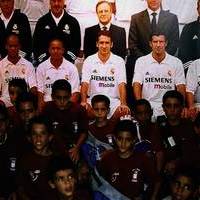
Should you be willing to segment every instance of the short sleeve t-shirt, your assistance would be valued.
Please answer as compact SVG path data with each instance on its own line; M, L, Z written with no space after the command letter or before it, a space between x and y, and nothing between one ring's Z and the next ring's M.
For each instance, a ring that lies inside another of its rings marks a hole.
M38 91L44 94L44 101L51 101L51 93L52 85L56 80L60 79L64 79L68 81L71 85L72 89L72 93L80 91L79 90L79 76L77 68L71 63L65 59L63 57L63 61L61 65L57 69L51 64L50 59L47 60L40 64L37 69L36 73L37 81Z
M200 103L200 66L199 68L200 64L200 59L196 60L189 66L187 73L186 80L186 90L187 92L191 92L195 97L195 101L196 103Z
M136 61L134 77L133 78L133 83L137 82L141 84L142 86L142 98L149 100L154 110L155 117L156 116L161 115L163 114L162 105L161 107L162 102L162 98L165 93L170 90L174 90L177 85L181 84L185 84L185 82L184 69L181 61L177 58L166 53L166 56L164 60L160 63L159 63L153 58L151 53L147 55L142 57L141 57Z
M89 92L90 98L98 94L103 94L111 98L115 99L119 99L119 94L118 85L122 83L126 83L126 79L125 66L124 60L122 58L111 53L110 58L104 63L99 59L98 54L94 54L94 55L88 57L85 61L83 65L82 74L82 82L87 82L90 86L90 90Z

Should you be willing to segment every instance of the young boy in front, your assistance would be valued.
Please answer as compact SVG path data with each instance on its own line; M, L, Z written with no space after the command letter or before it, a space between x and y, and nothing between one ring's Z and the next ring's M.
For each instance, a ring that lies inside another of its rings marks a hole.
M138 145L136 145L136 148L143 149L143 151L150 152L155 156L156 164L158 172L160 172L163 166L164 158L164 154L163 152L164 148L162 145L161 137L160 132L158 126L154 123L151 122L151 120L153 113L150 103L145 99L139 99L134 102L133 109L133 114L136 121L138 122L139 130L138 141L139 139Z
M78 104L74 103L70 101L71 95L71 85L66 79L61 79L54 82L52 86L52 101L47 103L43 111L43 115L49 117L53 123L55 134L55 138L65 150L69 155L74 162L78 161L80 157L80 147L84 142L87 136L88 126L88 120L86 111L83 107Z
M89 195L88 191L84 190L81 190L77 189L77 178L75 172L75 168L73 162L67 157L54 157L50 162L48 175L49 173L49 183L54 192L54 196L52 196L51 200L91 200L91 196Z
M46 195L50 193L50 187L48 184L47 170L48 168L50 159L54 156L52 151L50 147L50 143L53 137L52 132L51 123L47 119L42 116L34 117L30 122L29 129L29 139L32 145L32 149L30 152L26 152L22 157L17 164L17 176L16 180L17 184L17 189L16 194L19 199L27 199L42 200L46 199Z
M144 194L144 183L148 182L148 186L147 199L156 199L159 184L158 183L158 177L155 165L152 159L145 154L141 152L134 152L133 149L135 142L137 138L137 130L136 126L132 121L128 120L123 120L118 123L116 127L115 134L116 149L104 155L100 161L97 168L101 176L114 187L114 188L127 197L131 199L140 199Z

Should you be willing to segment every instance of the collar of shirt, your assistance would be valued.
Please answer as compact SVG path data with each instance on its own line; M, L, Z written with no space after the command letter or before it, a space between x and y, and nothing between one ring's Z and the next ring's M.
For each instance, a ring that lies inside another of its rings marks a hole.
M110 56L106 62L107 63L103 63L100 59L98 55L98 51L96 54L96 63L101 64L105 64L103 65L110 64L111 64L113 59L112 60L113 56L113 54L111 51Z
M57 68L55 68L55 65L54 67L50 61L50 58L48 58L48 64L47 62L48 68L48 69L52 69L61 70L63 67L64 57L62 62L61 65Z
M64 9L60 17L58 17L58 18L54 16L52 12L51 13L52 16L57 26L64 14Z
M9 18L4 18L6 17L2 14L4 13L1 13L0 17L4 23L4 24L6 28L8 24L12 17L14 13L14 9Z
M100 23L99 22L100 29L103 30L103 27L107 27L107 30L110 30L111 23L106 24L108 25L104 25Z
M168 62L168 58L169 56L167 52L165 52L165 58L161 61L162 62L158 64L167 64ZM158 61L153 58L152 53L151 51L150 56L150 63L158 63Z
M158 10L154 11L150 10L152 9L147 8L147 11L149 15L150 21L151 22L153 17L152 14L152 13L156 13L157 14L156 17L156 23L158 23L158 19L161 9L159 8Z
M25 64L25 63L22 57L20 55L20 57L19 61L15 64L14 64L8 60L8 55L7 57L6 55L5 60L8 65L13 65L17 66L18 65Z

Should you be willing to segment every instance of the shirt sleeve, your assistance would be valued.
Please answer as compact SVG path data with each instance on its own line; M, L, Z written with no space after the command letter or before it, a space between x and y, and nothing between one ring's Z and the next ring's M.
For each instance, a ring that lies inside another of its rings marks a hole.
M178 59L176 64L175 79L175 85L185 84L185 79L184 68L182 62L179 60Z
M36 74L35 69L31 63L30 63L29 67L28 78L27 82L28 82L30 88L37 87L36 78Z
M139 82L137 83L143 84L144 75L143 72L144 68L144 64L140 58L138 60L137 58L135 65L135 69L133 77L133 79L132 83Z
M119 66L119 68L117 76L118 80L118 84L125 83L126 83L126 74L125 63L123 59L120 59Z
M72 93L79 92L79 88L80 84L79 76L77 68L73 65L71 69L72 69L71 71L71 75L70 79L72 80L70 80L72 88Z
M88 59L86 59L83 64L82 73L82 82L84 82L89 83L90 81L91 76L90 67L91 63L89 62L92 62Z
M197 66L196 64L198 63L194 62L193 62L188 69L187 75L186 78L186 91L188 92L192 92L190 93L194 94L198 86L198 82L197 77L198 76L196 68Z
M42 93L44 93L44 73L42 69L41 65L39 65L36 71L37 86L38 91Z

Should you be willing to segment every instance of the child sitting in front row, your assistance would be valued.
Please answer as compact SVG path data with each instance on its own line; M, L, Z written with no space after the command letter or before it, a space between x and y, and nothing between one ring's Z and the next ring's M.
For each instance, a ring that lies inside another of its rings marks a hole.
M127 197L131 199L140 199L144 192L144 184L147 180L148 186L148 190L147 199L152 199L150 200L156 199L157 194L159 186L159 180L154 162L153 160L144 153L140 152L134 152L133 149L135 142L137 138L137 130L136 126L132 121L128 120L123 120L118 123L115 130L115 135L116 149L111 152L106 153L98 164L97 168L101 176L117 190L121 193Z

